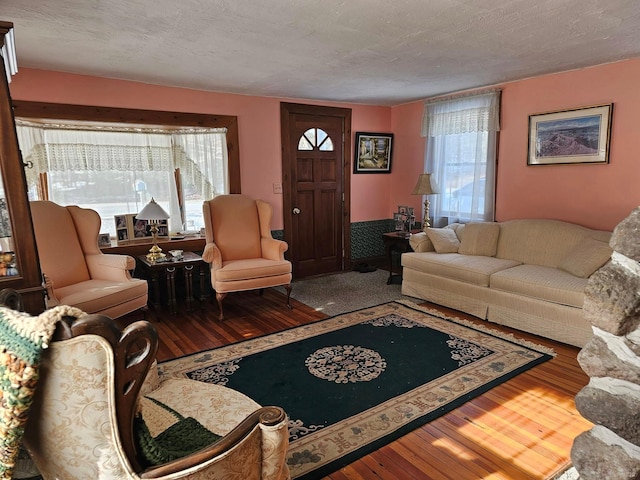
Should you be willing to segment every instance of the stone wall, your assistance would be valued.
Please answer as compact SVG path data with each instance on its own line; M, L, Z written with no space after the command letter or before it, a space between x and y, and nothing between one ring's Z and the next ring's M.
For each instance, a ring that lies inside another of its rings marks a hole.
M571 452L571 459L582 480L640 480L640 206L614 229L610 244L614 251L610 261L590 278L585 292L584 313L593 326L594 336L577 356L580 365L590 378L589 384L578 393L575 400L579 413L595 425L592 429L579 435L575 440Z

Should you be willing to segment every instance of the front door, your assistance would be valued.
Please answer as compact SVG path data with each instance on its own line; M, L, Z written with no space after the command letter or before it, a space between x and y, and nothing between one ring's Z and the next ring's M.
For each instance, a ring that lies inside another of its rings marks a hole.
M294 278L340 271L350 267L350 213L349 209L351 110L342 108L281 103L281 114L283 182L284 238L289 245L288 259L292 262Z

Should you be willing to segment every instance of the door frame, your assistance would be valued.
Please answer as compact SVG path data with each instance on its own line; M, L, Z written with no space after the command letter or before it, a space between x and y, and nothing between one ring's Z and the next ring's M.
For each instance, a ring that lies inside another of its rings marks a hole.
M292 159L288 148L290 136L290 115L294 114L332 116L341 118L343 127L341 143L343 163L342 168L342 259L341 263L342 271L349 270L351 266L351 232L350 209L351 149L351 122L352 114L351 109L345 108L281 102L280 106L281 116L281 141L283 201L284 240L288 243L290 249L296 248L292 243L293 214L292 193L293 187L291 173Z

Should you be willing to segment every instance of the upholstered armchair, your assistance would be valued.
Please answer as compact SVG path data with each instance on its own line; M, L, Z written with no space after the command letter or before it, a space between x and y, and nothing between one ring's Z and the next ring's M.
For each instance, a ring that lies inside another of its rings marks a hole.
M74 306L88 313L99 313L116 318L147 306L148 286L145 280L132 278L129 272L135 268L135 259L126 255L103 254L98 246L98 239L101 223L100 217L96 211L75 206L61 206L51 201L32 201L30 205L40 265L45 278L48 297L47 306L66 305Z
M11 453L21 438L14 434L25 428L21 443L44 479L86 480L171 479L206 479L281 480L289 478L286 456L288 445L288 419L280 407L262 407L241 393L225 387L187 379L158 377L155 359L158 343L156 328L147 321L134 322L121 331L111 319L102 315L88 315L73 307L57 306L36 317L0 307L0 339L5 355L1 361L25 365L11 385L0 385L7 400L14 394L20 401L1 404L0 426L13 428L0 444L0 468L8 467L8 474L12 471ZM8 300L2 293L0 301ZM15 440L11 446L6 438Z
M220 195L203 203L203 208L206 236L206 241L203 259L210 264L212 286L216 293L216 297L219 307L219 321L224 319L222 302L228 293L279 286L284 286L287 292L286 305L291 308L290 301L292 270L291 263L283 257L288 247L287 243L272 237L270 227L272 208L267 202L252 199L248 196L237 194Z

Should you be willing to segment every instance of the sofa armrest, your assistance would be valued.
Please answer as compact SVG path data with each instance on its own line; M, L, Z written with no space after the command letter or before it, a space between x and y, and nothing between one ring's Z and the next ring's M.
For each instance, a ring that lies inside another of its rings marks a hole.
M212 269L222 268L222 256L220 250L214 242L208 242L205 246L202 256L203 260L211 265Z
M418 232L420 233L412 234L409 238L409 243L414 252L425 252L436 251L431 241L428 237L425 232Z
M262 253L263 257L272 260L284 260L284 254L288 248L288 244L283 241L268 237L261 237L261 245Z
M91 278L98 279L122 282L131 280L130 270L135 269L135 259L129 255L113 254L90 254L85 256L86 262Z

